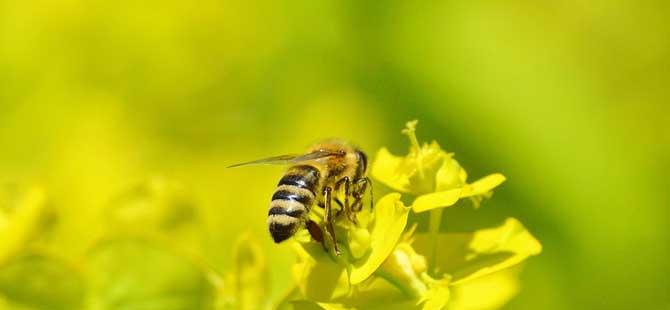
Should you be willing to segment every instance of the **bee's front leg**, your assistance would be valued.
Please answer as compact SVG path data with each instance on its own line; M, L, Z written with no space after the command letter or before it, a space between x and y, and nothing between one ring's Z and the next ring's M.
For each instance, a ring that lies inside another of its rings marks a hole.
M351 187L351 182L350 177L346 176L337 182L335 188L338 189L342 183L344 186L344 211L348 219L355 224L357 223L354 212L353 212L351 204L349 199L352 194Z
M372 183L368 177L364 177L354 181L354 185L353 196L355 200L354 202L353 211L357 212L362 209L362 205L361 201L369 185L370 189L370 209L372 210L374 203L374 199L373 192Z
M328 233L331 237L334 246L335 254L339 256L340 254L335 235L335 233L332 221L332 189L329 187L325 187L323 193L325 206L324 215L324 224Z

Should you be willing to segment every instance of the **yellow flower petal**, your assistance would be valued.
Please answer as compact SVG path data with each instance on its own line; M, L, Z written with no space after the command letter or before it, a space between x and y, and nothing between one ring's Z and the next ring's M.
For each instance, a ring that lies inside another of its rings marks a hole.
M372 176L379 181L395 190L405 193L410 193L418 195L428 193L435 190L436 174L443 165L443 159L447 158L448 154L442 150L437 142L434 141L430 144L425 144L404 157L400 157L393 155L385 148L379 150L372 165L371 172Z
M505 176L499 173L495 173L482 178L464 187L461 197L467 197L485 194L501 184L506 180Z
M435 177L436 179L436 191L442 191L462 187L465 183L465 178L467 178L467 174L457 161L450 156L452 155L447 155L444 160L440 168L437 172Z
M489 310L498 309L506 304L512 298L517 295L520 289L520 285L518 277L519 268L515 267L481 277L470 281L462 282L451 287L451 298L449 302L449 310Z
M435 281L431 284L429 289L424 296L420 299L419 304L423 303L422 310L439 310L444 309L450 299L449 279L444 279L439 281Z
M359 259L363 257L367 252L370 248L370 232L366 229L358 227L354 227L356 228L351 228L347 231L349 243L349 249L351 254L354 259Z
M315 302L307 300L299 300L291 303L294 310L345 310L368 309L374 310L378 309L389 310L411 309L416 308L409 302L390 302L387 300L382 300L376 303L365 303L361 305L357 304L353 305L338 303Z
M380 268L375 274L380 277L392 283L406 295L418 298L424 295L428 289L426 285L422 280L415 270L425 267L425 258L421 266L414 266L413 261L419 261L411 256L420 256L413 250L409 244L401 243L398 246L385 261Z
M405 228L410 208L405 207L400 200L400 194L396 193L392 193L385 196L375 205L375 217L370 234L370 251L363 259L355 261L351 270L350 279L351 283L355 285L362 282L375 272L391 253L395 247Z
M297 310L345 310L354 309L356 308L346 306L342 304L333 303L319 302L315 302L307 300L299 300L291 302L292 309Z
M495 173L478 180L471 184L464 184L459 187L419 196L412 204L412 209L417 213L439 208L448 207L454 205L459 199L469 197L486 194L505 181L505 177L501 174ZM446 188L458 185L461 179L464 181L466 177L465 171L456 163L449 167L442 169L438 173L438 187Z
M405 207L400 200L400 194L394 193L384 197L377 202L374 211L374 218L368 230L353 229L343 234L348 237L347 247L341 247L342 253L341 257L335 257L323 251L321 245L314 243L305 243L293 242L294 248L299 258L299 262L293 266L293 274L299 289L304 297L314 301L327 301L342 297L350 293L350 284L359 284L372 275L389 255L402 235L410 209Z
M354 308L345 306L341 304L331 303L318 303L319 306L326 310L341 310L356 309Z
M542 246L523 226L518 220L509 217L504 224L497 228L482 230L475 233L472 240L469 245L469 250L472 252L466 256L468 264L462 268L459 273L453 274L457 280L454 283L462 282L496 272L513 266L523 261L529 257L539 254L542 250Z
M332 260L329 254L324 251L321 245L314 243L302 244L295 242L293 244L300 261L293 265L292 269L295 281L302 295L306 298L317 301L326 301L343 296L347 295L350 289L349 281L347 275L346 269Z
M403 293L387 281L379 277L373 276L356 287L355 293L342 299L332 301L350 308L361 309L381 309L386 310L417 309L416 300Z
M480 230L473 233L459 233L441 234L437 236L440 246L436 250L436 261L440 270L453 276L452 284L463 282L493 273L516 265L531 256L539 254L542 249L541 245L516 219L508 218L503 225L494 228ZM430 234L417 235L414 248L421 253L430 253L431 246L434 244Z
M291 302L291 309L296 310L322 310L325 309L321 307L318 303L308 300L296 300Z
M378 180L393 189L405 193L409 192L409 179L405 173L402 173L398 170L401 165L403 158L391 154L386 148L382 148L377 153L371 168L371 174Z
M418 213L438 208L448 207L454 204L459 200L461 196L462 188L453 189L419 196L415 200L412 204L412 209Z
M272 309L279 310L287 310L294 309L291 302L300 298L300 292L297 286L292 286L290 289L286 290L284 294L281 295L281 298L273 303Z

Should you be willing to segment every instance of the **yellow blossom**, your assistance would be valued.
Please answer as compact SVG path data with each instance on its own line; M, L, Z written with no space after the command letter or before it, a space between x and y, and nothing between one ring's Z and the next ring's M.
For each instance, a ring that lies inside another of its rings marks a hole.
M541 252L542 246L518 220L509 218L498 226L456 233L440 231L443 208L469 196L476 204L505 179L501 174L493 174L468 184L466 170L435 142L420 145L415 134L416 122L409 122L404 132L411 141L410 153L404 157L393 156L383 148L372 165L372 176L395 190L378 199L372 209L363 207L353 222L342 214L334 216L334 226L341 255L334 254L328 238L325 245L315 242L305 230L299 231L290 243L298 259L294 265L277 268L289 268L294 279L283 284L287 291L274 303L269 297L269 264L260 247L250 235L244 234L237 241L230 270L218 273L191 248L173 241L196 226L199 218L194 211L191 197L179 183L157 178L141 184L111 200L103 213L108 227L75 262L35 246L46 234L51 211L45 193L39 188L21 193L0 192L0 231L5 237L0 245L0 292L8 303L40 308L57 309L83 308L88 309L125 308L182 309L317 309L334 310L367 309L484 310L500 308L520 290L518 273L524 260ZM416 212L430 211L428 224L407 226L412 208ZM323 208L312 208L309 214L311 220L323 227ZM402 194L414 198L411 207L404 205ZM460 218L448 218L446 224ZM56 285L47 290L44 285Z
M467 173L451 154L443 151L436 142L420 145L415 134L416 121L408 123L404 132L412 143L408 155L404 157L393 156L385 148L380 150L372 167L372 177L397 191L415 196L411 208L416 212L431 210L428 232L415 234L417 226L406 227L410 208L403 206L400 193L389 193L377 202L372 212L365 209L358 214L359 220L357 224L342 218L336 220L336 232L342 253L340 256L325 252L322 246L312 241L306 233L298 234L293 245L299 261L292 267L297 287L280 305L290 305L295 309L438 309L477 310L494 309L502 305L518 292L517 266L527 258L541 253L541 245L516 219L508 219L501 226L464 233L440 233L439 228L442 208L455 204L459 199L471 197L476 205L506 178L501 174L492 174L471 183L467 183ZM312 219L318 223L323 216L322 211L317 208Z
M460 198L475 197L473 201L478 202L481 197L486 196L493 189L505 181L505 177L498 173L492 174L471 183L467 183L467 171L453 158L453 154L443 151L437 142L419 144L416 134L417 120L407 123L403 133L409 137L410 143L409 153L403 157L393 155L385 148L379 150L370 172L377 180L398 191L411 194L417 196L412 205L414 212L422 212L437 208L453 206Z

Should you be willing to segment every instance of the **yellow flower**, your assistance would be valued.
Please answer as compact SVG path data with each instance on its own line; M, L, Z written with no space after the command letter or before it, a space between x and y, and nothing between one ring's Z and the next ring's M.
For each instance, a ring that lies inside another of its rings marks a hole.
M450 309L495 309L502 305L518 292L518 281L515 267L530 257L539 254L542 250L542 246L523 226L518 220L509 217L504 223L497 227L479 230L467 233L451 233L439 234L437 238L438 245L436 259L437 270L450 275L451 279L449 286L453 297L450 301ZM414 246L419 253L431 253L434 237L429 234L421 234L416 236Z
M378 201L371 212L366 209L359 213L358 225L343 219L336 221L336 234L343 254L339 256L325 252L321 245L311 241L307 234L298 235L293 245L299 261L292 268L297 289L291 292L280 304L298 309L431 309L482 310L499 308L518 292L517 266L529 257L541 253L541 245L516 219L507 219L501 226L464 233L440 233L439 226L443 207L451 206L462 198L471 197L476 206L482 198L490 195L490 191L505 180L501 174L493 174L471 183L467 183L467 173L451 155L443 151L436 142L419 145L415 135L416 120L408 123L404 132L411 140L410 153L404 157L393 156L385 149L380 150L372 167L372 176L395 190L417 196L411 207L415 212L431 211L428 233L415 234L416 226L406 227L410 208L403 206L400 193L390 193ZM312 219L319 222L322 215L317 207Z
M432 209L452 206L461 198L472 197L477 207L482 197L489 195L490 191L506 180L502 174L497 173L486 176L472 183L467 183L467 173L453 157L453 153L448 153L442 150L437 142L425 143L421 145L416 137L416 130L417 120L406 123L406 127L402 132L408 136L411 144L408 155L401 157L393 155L385 147L378 151L376 159L371 168L371 172L375 179L400 192L412 194L417 196L412 205L412 209L416 212L424 212Z
M313 300L324 301L346 297L351 291L351 287L360 284L370 277L382 264L392 252L403 233L407 220L409 208L405 207L400 200L400 194L392 193L379 200L375 206L373 213L365 209L359 213L359 226L347 221L339 221L336 226L336 233L342 252L340 256L335 256L325 252L321 245L310 241L294 242L293 246L299 258L299 262L293 267L294 277L299 288L303 295Z
M438 235L439 248L437 264L441 274L437 279L429 275L424 254L429 251L432 244L429 233L413 235L412 229L401 239L382 265L365 281L355 286L346 281L346 266L330 263L321 256L313 258L312 264L319 267L310 270L310 279L304 279L301 285L315 293L323 288L331 288L330 292L340 289L337 294L317 298L311 293L296 296L300 301L293 304L296 309L434 309L478 310L496 309L503 305L519 291L518 266L529 257L539 254L542 248L540 244L517 220L509 218L501 226L464 233L448 233ZM338 272L328 273L328 265Z

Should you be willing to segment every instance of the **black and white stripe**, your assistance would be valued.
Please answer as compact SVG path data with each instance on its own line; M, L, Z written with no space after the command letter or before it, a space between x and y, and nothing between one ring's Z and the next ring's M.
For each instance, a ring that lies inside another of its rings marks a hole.
M315 200L320 176L319 170L314 167L306 165L298 165L290 168L287 173L280 181L272 197L268 214L268 222L269 230L273 238L276 243L282 242L292 236L302 223L307 214L312 203Z

